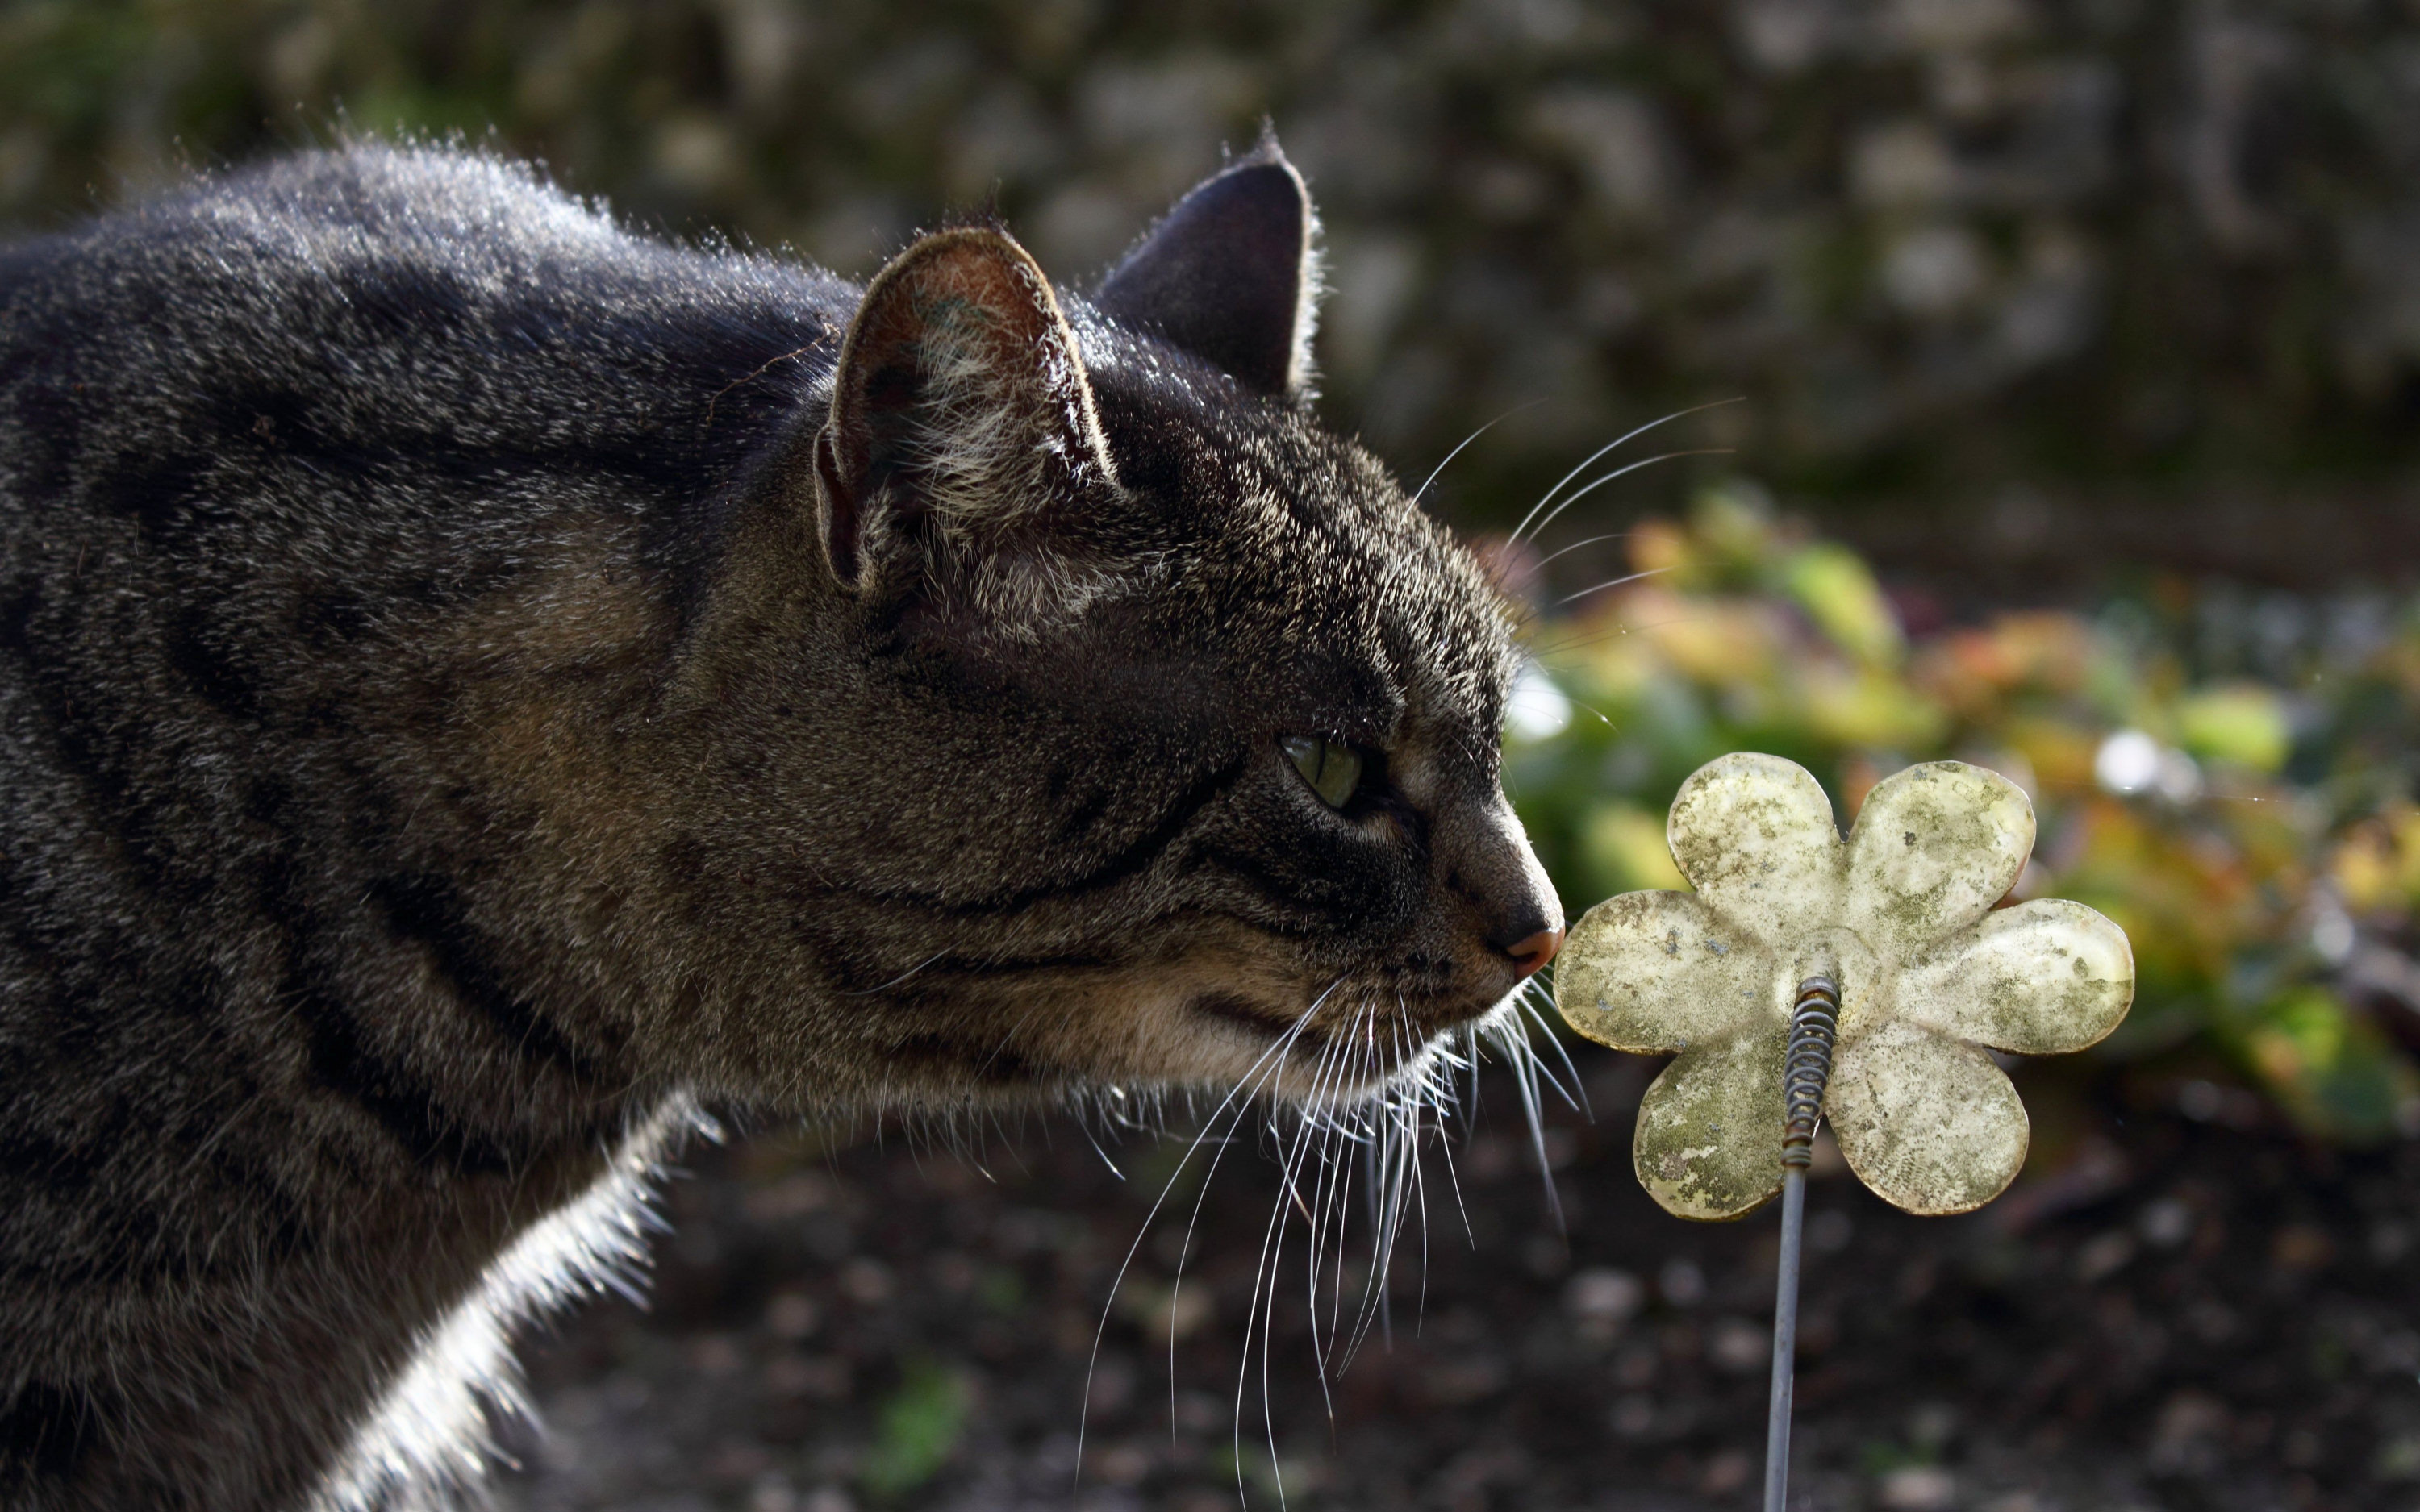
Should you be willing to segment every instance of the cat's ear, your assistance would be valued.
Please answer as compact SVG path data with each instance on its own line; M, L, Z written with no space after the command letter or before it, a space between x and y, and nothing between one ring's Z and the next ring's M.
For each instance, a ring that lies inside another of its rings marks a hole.
M1310 355L1319 283L1315 249L1317 219L1302 177L1268 135L1252 153L1194 188L1128 252L1102 284L1094 301L1102 310L1155 332L1259 393L1299 399L1307 396L1311 377Z
M1016 241L998 230L970 227L924 236L884 268L870 285L838 355L830 419L817 440L816 463L826 548L835 573L853 585L888 561L923 574L937 550L967 562L1034 547L1061 516L1116 487L1116 478L1074 336L1045 274Z

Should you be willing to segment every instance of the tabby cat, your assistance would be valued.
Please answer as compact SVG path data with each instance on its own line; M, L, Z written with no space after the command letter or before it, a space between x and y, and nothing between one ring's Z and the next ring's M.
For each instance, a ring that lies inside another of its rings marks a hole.
M1267 142L1183 198L1086 300L1062 295L1003 230L979 224L923 236L862 288L780 259L645 239L515 163L450 149L365 145L286 158L0 252L0 1505L40 1510L409 1507L476 1498L486 1414L512 1394L511 1327L639 1257L652 1162L702 1105L816 1116L1070 1098L1085 1088L1249 1084L1297 1098L1315 1057L1334 1086L1376 1089L1500 1003L1559 943L1560 909L1497 785L1497 729L1515 659L1508 605L1372 456L1317 424L1310 402L1315 220L1298 175Z

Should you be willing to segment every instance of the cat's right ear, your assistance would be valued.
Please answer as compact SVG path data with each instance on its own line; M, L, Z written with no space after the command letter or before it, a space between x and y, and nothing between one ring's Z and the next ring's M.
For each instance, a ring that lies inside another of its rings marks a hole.
M837 358L830 419L817 440L815 459L825 549L836 577L855 588L885 576L902 583L959 571L995 583L1003 574L1027 577L1070 517L1117 484L1074 334L1045 275L1014 239L987 227L927 235L886 266L869 286Z
M1221 370L1249 390L1299 402L1311 395L1311 354L1320 282L1315 250L1318 224L1306 184L1272 137L1266 134L1254 151L1187 193L1117 264L1094 297L1098 308L1153 332Z

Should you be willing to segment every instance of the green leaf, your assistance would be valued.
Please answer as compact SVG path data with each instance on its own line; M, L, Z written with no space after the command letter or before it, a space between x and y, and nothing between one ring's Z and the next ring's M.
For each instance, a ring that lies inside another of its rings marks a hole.
M927 1362L910 1365L902 1385L883 1403L878 1415L876 1439L860 1474L867 1493L880 1499L893 1499L928 1482L946 1462L962 1434L968 1404L966 1384L959 1375Z
M1792 554L1783 564L1780 580L1791 596L1835 645L1866 667L1895 668L1905 658L1906 643L1899 621L1868 565L1850 549L1832 542L1811 544Z
M2195 757L2229 761L2264 773L2282 769L2291 746L2291 732L2282 701L2274 691L2253 685L2233 685L2201 691L2179 701L2174 712L2180 742Z
M2405 1110L2420 1093L2412 1067L2367 1017L2354 1013L2323 986L2304 985L2265 1004L2241 1030L2239 1045L2244 1058L2300 1128L2316 1137L2354 1145L2381 1143L2394 1136Z
M1637 806L1618 802L1599 806L1587 817L1580 839L1581 862L1588 868L1593 897L1642 890L1681 890L1689 886L1670 856L1663 818Z

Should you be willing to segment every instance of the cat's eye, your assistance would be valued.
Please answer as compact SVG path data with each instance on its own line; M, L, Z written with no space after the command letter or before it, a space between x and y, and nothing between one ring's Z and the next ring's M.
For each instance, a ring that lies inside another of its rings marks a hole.
M1280 741L1284 752L1313 793L1331 808L1342 809L1358 788L1365 764L1362 754L1345 743L1314 736L1286 736Z

